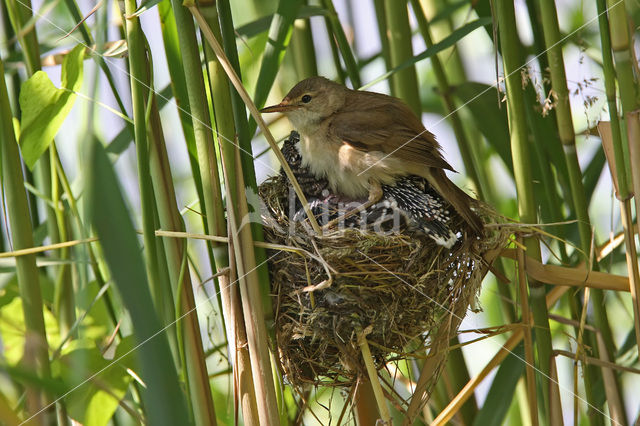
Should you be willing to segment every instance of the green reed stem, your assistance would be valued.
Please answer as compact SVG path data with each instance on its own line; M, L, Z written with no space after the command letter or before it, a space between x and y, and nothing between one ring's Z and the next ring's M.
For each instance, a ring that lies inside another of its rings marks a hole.
M525 108L520 71L520 64L518 60L520 54L518 50L519 45L514 6L510 0L501 0L496 2L499 28L499 37L502 48L502 54L507 94L507 108L511 133L511 145L515 179L518 198L518 210L521 221L525 223L537 223L537 217L530 162ZM529 278L529 286L531 306L534 320L538 367L541 373L538 377L542 395L540 410L542 414L542 419L547 418L549 424L549 397L551 370L551 363L555 362L551 355L552 349L550 329L547 308L545 300L545 288L543 284ZM528 238L525 242L528 256L538 260L541 258L539 243L535 238Z
M316 58L316 53L309 19L297 19L294 24L294 28L292 38L290 44L290 48L298 79L301 80L318 74Z
M569 182L573 199L573 208L576 214L582 250L592 268L598 269L597 261L592 265L590 257L592 242L591 222L589 218L587 201L583 183L583 177L578 160L573 123L572 119L562 50L561 37L555 4L552 0L542 0L539 4L550 73L552 90L555 96L555 105L557 124L569 175ZM609 360L614 356L615 348L607 315L604 305L604 295L602 290L592 289L591 296L593 302L595 321L602 333L606 343ZM586 392L589 403L589 419L597 424L604 424L604 416L598 411L593 409L595 398L591 392ZM616 386L620 389L620 384L616 382Z
M396 67L405 62L413 57L412 40L411 28L409 22L407 5L403 2L400 4L393 0L385 0L385 10L387 21L387 30L389 41L390 58L392 67ZM402 99L407 103L419 118L422 113L422 108L420 99L418 82L415 65L412 65L391 75L391 91L392 95Z
M629 28L629 19L625 7L626 2L607 0L610 27L608 35L615 65L615 75L618 82L621 108L623 116L622 120L618 120L620 127L620 140L614 139L614 151L617 173L625 173L624 183L633 183L631 188L624 188L627 192L620 189L618 196L622 204L621 211L626 238L627 260L628 271L631 283L631 291L634 309L636 337L637 344L640 349L640 276L637 259L635 255L636 245L632 230L630 198L635 191L635 199L636 211L640 208L640 168L637 163L640 159L635 157L639 153L637 134L640 130L640 118L636 111L639 107L637 82L634 73L633 65L635 61ZM612 81L611 66L608 58L604 59L609 53L603 53L603 58L607 64L605 79ZM604 39L603 50L609 42ZM603 7L602 2L598 2L599 10ZM630 154L632 143L634 158ZM640 230L640 221L637 225ZM612 133L614 132L612 120Z
M0 83L0 149L2 165L2 180L6 206L11 206L6 211L10 228L9 233L13 250L29 248L34 246L33 233L22 172L20 156L14 130L10 104L4 77ZM26 255L15 258L18 284L26 328L25 333L25 346L30 350L25 353L24 363L25 367L32 368L42 380L47 380L51 375L48 352L48 345L43 313L44 308L43 304L35 255ZM47 407L47 399L37 389L27 387L27 405L30 412L35 413ZM4 63L0 59L0 75L4 76Z

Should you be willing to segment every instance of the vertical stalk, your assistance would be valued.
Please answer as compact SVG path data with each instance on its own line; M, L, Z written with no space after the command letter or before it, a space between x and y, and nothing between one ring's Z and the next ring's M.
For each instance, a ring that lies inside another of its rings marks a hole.
M507 95L507 107L511 137L511 145L518 202L518 211L521 221L525 223L537 223L537 218L535 200L532 185L532 178L524 102L520 72L517 32L514 5L510 0L500 0L496 2L499 27L498 31L502 49L503 66ZM549 413L549 396L552 355L552 346L547 307L545 301L545 288L543 284L535 281L529 277L529 288L532 312L534 320L538 367L542 374L538 375L542 396L540 407L543 416L550 424ZM539 244L535 238L526 238L525 243L528 255L540 261L540 249Z
M571 190L573 197L573 206L577 216L582 250L587 254L590 252L591 236L591 229L585 193L582 181L582 176L576 150L574 128L572 119L562 51L561 36L558 23L555 4L553 0L541 0L539 4L542 16L542 22L545 44L549 65L552 89L555 96L555 105L556 117L560 140L562 144L569 173Z
M138 18L134 17L126 20L126 34L129 51L129 65L133 115L134 121L134 137L136 148L136 154L139 178L139 185L142 213L143 238L145 247L145 262L151 294L154 295L154 301L159 312L164 304L160 277L155 234L155 207L153 190L150 178L146 115L145 107L148 95L148 88L142 84L148 80L146 76L147 72L145 64L146 56L142 31ZM125 13L129 15L136 11L136 0L126 0L125 5Z
M8 94L4 77L4 64L0 58L0 73L3 77L0 82L0 149L2 165L2 181L7 206L12 206L7 210L13 251L34 247L33 235L25 189L18 146L15 136ZM16 257L16 270L19 290L23 306L24 321L26 326L25 337L25 367L33 370L42 381L50 380L50 369L48 353L48 346L43 314L43 305L39 282L39 275L34 254ZM27 387L27 406L30 413L37 413L47 407L47 399L42 393L33 388ZM40 424L47 424L47 420L42 420Z
M526 385L528 401L528 406L530 413L530 419L533 426L537 426L538 422L537 399L535 383L535 373L533 367L535 363L534 359L532 335L532 327L526 283L525 262L525 255L523 249L517 249L518 280L521 305L521 312L525 350L526 368ZM519 242L522 243L521 238Z
M39 44L35 27L28 31L23 31L24 26L33 18L31 0L10 0L6 2L9 16L21 47L28 77L41 69ZM52 170L51 161L52 155L49 148L43 154L37 162L33 171L33 175L36 186L45 199L53 199L52 172L55 180L55 174ZM61 214L45 202L44 206L46 221L47 233L52 243L62 242L58 226ZM70 312L74 309L73 300L68 297L58 297L56 307L56 313L64 313L60 317L63 321L63 327L70 324L67 320L74 316ZM60 279L56 281L57 286L56 291L58 296L62 294L68 295L70 291L69 287L70 281L65 279L65 275L68 265L63 265L57 269ZM37 205L34 201L31 207L34 211L31 215L34 219L38 219ZM33 228L39 227L40 223L32 223ZM55 147L55 140L50 146Z
M373 0L376 16L377 23L377 27L381 45L381 53L384 60L386 69L389 70L393 68L391 64L390 51L389 39L387 36L387 21L384 0Z
M231 264L230 274L219 277L219 284L224 316L226 320L227 338L231 354L235 354L233 365L236 400L240 402L245 425L258 425L259 421L247 337L239 291L235 264ZM206 43L204 48L208 74L208 80L213 106L216 134L215 142L222 159L233 159L235 154L235 123L232 108L230 87L225 73L210 46ZM210 230L214 235L227 236L227 223L224 216L222 191L219 180L216 184L214 197L220 201L216 205L217 210L212 213L215 227ZM217 10L214 3L200 3L200 8L216 40L222 39ZM212 248L218 272L230 265L230 258L233 251L232 247L214 243ZM237 193L235 178L236 171L234 162L225 165L227 172L232 178L224 182L233 196ZM235 203L234 199L226 202Z
M360 348L362 357L367 371L369 382L373 392L380 416L384 424L392 425L392 421L389 410L377 373L368 343L366 339L367 331L365 330L356 330L358 344ZM360 377L360 381L364 380Z
M345 84L347 77L346 73L341 64L339 51L336 42L335 37L332 36L332 29L329 17L325 17L324 21L332 56L333 61L336 72L336 78L339 83Z
M182 55L180 51L177 28L174 14L170 0L163 0L158 5L158 11L161 21L162 33L169 72L175 101L178 107L178 111L187 149L191 171L200 206L205 206L205 199L202 184L192 119L189 114L190 108L183 65ZM215 280L214 287L219 309L222 310L222 304L219 280ZM207 253L213 270L216 262L211 249L211 245L207 244ZM202 220L204 230L206 234L210 234L207 217L203 215ZM222 210L222 199L219 204Z
M57 316L61 334L66 335L76 321L73 285L71 277L71 263L64 263L58 268L54 290L54 311ZM70 240L67 228L67 221L64 204L61 198L62 193L60 180L55 166L57 154L55 145L52 145L49 150L51 163L54 167L51 168L52 198L61 240L59 241L66 241ZM64 261L68 261L70 257L70 250L67 248L60 250L60 258Z
M166 172L169 165L162 162L163 141L159 131L159 116L153 114L153 103L149 104L152 121L149 126L146 107L150 94L149 72L144 38L137 16L127 20L126 32L129 51L129 57L136 149L137 154L143 217L143 236L145 244L146 262L150 288L155 295L156 309L160 312L164 311L171 297L165 280L166 274L160 275L161 268L170 272L170 278L174 285L184 313L191 312L180 323L184 333L184 341L178 343L184 346L186 371L191 405L196 424L215 424L216 420L208 378L191 284L188 273L184 273L181 267L185 250L181 241L173 240L168 243L168 257L170 264L166 264L163 247L155 238L156 213L162 225L172 229L179 228L181 223L175 202L170 174ZM154 190L152 186L152 170L154 179L159 187L157 196L160 202L164 202L160 212L156 208ZM125 13L130 16L136 9L135 0L126 0L125 5ZM150 138L156 145L150 148ZM154 163L153 170L150 166L150 161Z
M407 6L404 1L399 3L394 0L385 0L385 9L387 21L387 32L389 39L391 66L395 67L408 60L413 57L411 35L411 28L409 23ZM413 65L397 72L391 76L391 94L402 99L407 103L419 118L422 112L418 82L415 66Z
M213 137L211 130L211 123L205 95L205 89L200 58L193 21L187 9L177 0L172 0L173 10L177 24L179 41L185 75L187 90L193 123L199 168L203 191L204 201L203 212L206 218L209 232L220 234L220 227L224 228L224 218L220 209L222 197L220 192L220 188L217 162L214 150ZM224 266L224 261L216 254L217 252L214 247L214 255L218 269ZM201 414L205 418L214 417L212 402L211 409ZM210 391L206 398L210 401ZM217 264L219 259L221 264ZM197 377L201 377L199 372Z
M585 255L589 256L591 252L592 236L590 219L588 213L588 207L583 182L583 178L578 159L567 84L562 50L561 37L555 4L553 0L543 0L539 3L546 51L549 65L552 89L555 95L555 109L560 141L562 145L569 176L574 211L578 220L578 227L580 238L580 246ZM613 357L615 349L608 320L604 306L603 290L593 289L592 294L595 320L607 343L608 357ZM595 400L591 392L587 392L587 398L590 403L588 410L590 420L599 424L604 424L604 418L600 412L592 408ZM589 266L597 270L597 263Z
M257 194L257 187L251 142L252 134L248 133L249 127L246 112L246 106L239 92L230 88L232 110L235 123L235 142L239 144L242 154L241 158L242 168L236 173L242 173L246 187L250 188ZM233 19L230 8L229 0L218 0L216 4L219 16L221 39L227 58L236 74L241 78L241 71L238 57ZM256 261L259 266L258 271L263 307L263 311L266 315L265 320L271 323L273 316L270 295L270 283L268 271L266 265L266 249L255 247L254 250ZM250 221L254 241L264 241L264 236L262 225L259 221ZM249 206L250 209L254 209L258 206Z
M640 128L640 117L632 112L638 109L637 88L632 66L633 57L629 31L629 24L624 2L607 0L610 22L610 41L615 63L615 75L618 81L622 111L624 119L620 121L621 129L631 129L635 130ZM638 260L634 254L636 250L632 229L626 229L632 227L630 199L632 190L626 187L630 180L628 160L629 156L629 144L639 144L637 140L628 139L626 131L620 131L617 135L614 131L612 121L612 133L614 137L620 135L620 141L614 140L615 165L618 175L625 174L622 183L626 186L620 189L620 180L618 184L620 193L618 197L621 201L621 211L625 233L625 241L627 253L627 263L631 286L631 293L634 307L636 340L640 349L640 278L638 270ZM636 207L640 207L640 188L634 187ZM610 69L605 79L613 77ZM635 173L640 173L637 166L633 164ZM603 57L609 53L604 52L605 45L603 44ZM598 4L599 8L603 6L599 0ZM622 141L627 137L627 145ZM638 177L638 184L640 184L640 177ZM638 151L636 146L633 151Z
M23 28L27 22L33 18L31 0L10 0L6 2L10 18L22 50L28 76L33 75L37 71L41 69L39 45L35 28L30 31L23 31ZM52 192L51 177L51 167L49 150L46 150L43 154L35 166L34 175L36 186L42 193L45 198L51 199ZM57 226L57 220L55 212L53 208L46 204L45 205L47 232L52 242L60 242L60 238ZM32 226L36 227L40 224L35 222ZM37 208L34 203L33 209Z
M237 199L237 204L229 203L227 207L230 229L230 243L236 260L242 307L254 380L254 386L259 417L265 424L276 426L280 424L277 401L275 390L268 344L269 339L264 321L263 306L260 302L261 298L256 260L253 250L253 239L250 227L246 226L238 226L239 221L246 217L249 213L246 199L239 194L232 196L227 185L227 200ZM236 173L236 188L241 192L245 188L242 173ZM235 151L235 170L241 170L239 150ZM227 164L231 159L223 158L223 164ZM229 181L231 177L227 174L224 181Z
M290 44L290 48L298 79L301 80L318 74L315 48L313 41L312 33L309 19L299 19L294 22L294 28L292 38Z
M9 16L9 2L0 2L0 16L2 20L0 23L0 49L0 58L3 57L7 58L11 55L19 55L17 47L18 43L15 40L15 36ZM21 81L20 77L18 73L14 73L11 77L4 75L6 81L10 104L15 108L14 115L20 120L20 112L18 108L19 102L19 93ZM36 197L31 191L27 195L30 208L31 220L32 224L40 223L38 212L36 205ZM33 174L27 169L25 175L25 181L33 185ZM4 240L0 237L0 250L6 251Z
M186 240L172 238L165 241L165 247L171 286L174 290L174 297L181 301L180 311L176 317L180 319L180 326L183 332L187 373L189 380L190 394L197 424L216 425L216 419L207 370L192 283L189 272L184 270L182 266L187 254ZM185 226L176 204L176 196L164 138L162 130L159 112L154 97L151 111L149 135L152 143L150 147L151 174L159 207L158 212L160 225L163 229L184 232Z
M189 115L190 107L186 84L182 55L180 51L176 22L170 0L163 0L158 5L158 13L160 17L164 46L174 99L178 107L178 112L186 143L193 177L200 204L205 205L201 179L198 163L192 117ZM203 220L206 224L204 217Z
M365 376L360 376L357 382L353 385L356 389L351 392L352 399L351 400L354 406L354 410L357 420L357 424L362 426L366 425L375 424L379 417L379 411L377 407L377 403L373 388L370 381Z

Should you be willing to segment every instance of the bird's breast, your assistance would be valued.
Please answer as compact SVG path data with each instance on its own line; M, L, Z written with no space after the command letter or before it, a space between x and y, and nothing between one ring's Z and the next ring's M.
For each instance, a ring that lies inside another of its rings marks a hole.
M374 181L383 184L393 184L398 177L406 174L401 161L380 151L374 151L366 152L355 148L339 140L334 140L329 137L322 137L318 133L310 135L303 135L299 147L304 166L308 167L314 175L320 178L326 178L329 182L332 191L354 199L366 197L369 191L370 182Z

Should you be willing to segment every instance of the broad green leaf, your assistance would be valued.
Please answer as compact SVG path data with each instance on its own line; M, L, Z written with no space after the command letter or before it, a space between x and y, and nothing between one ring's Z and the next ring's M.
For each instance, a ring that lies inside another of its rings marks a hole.
M510 148L510 137L507 117L506 104L499 105L500 96L497 92L495 87L480 83L472 82L468 82L455 86L453 93L464 105L471 113L474 119L476 125L487 141L499 155L513 176L513 166Z
M144 396L146 407L154 407L147 412L148 424L165 425L188 424L184 395L181 389L165 332L157 316L149 289L144 261L140 252L139 242L112 165L103 147L97 140L92 140L86 163L86 172L88 177L87 200L92 224L98 237L106 263L131 319L138 344L136 351L142 367L142 377L146 385Z
M24 355L25 335L26 325L25 327L22 299L16 297L0 309L0 336L2 337L3 349L3 359L10 365L17 365ZM52 346L57 346L60 341L60 337L57 322L53 315L48 309L43 309L43 313L47 336L48 343Z
M524 346L522 343L514 349L500 365L492 383L484 403L473 423L474 426L498 426L502 425L512 399L515 394L515 389L518 381L525 369Z
M125 395L132 378L126 371L127 367L119 362L105 359L98 348L89 341L74 342L75 348L53 362L52 369L54 373L68 388L69 392L65 399L65 405L70 416L75 420L85 425L102 426L107 424L118 406L119 402ZM100 372L97 378L91 377Z
M38 71L24 83L20 92L19 100L22 113L20 144L23 158L28 167L32 169L39 158L46 150L58 131L72 107L76 97L74 93L80 89L82 82L84 51L84 46L78 45L70 53L66 55L62 65L62 82L60 90L55 87L45 72Z

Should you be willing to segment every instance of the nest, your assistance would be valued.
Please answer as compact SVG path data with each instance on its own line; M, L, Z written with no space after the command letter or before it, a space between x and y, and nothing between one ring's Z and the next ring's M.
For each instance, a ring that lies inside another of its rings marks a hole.
M266 208L263 212L267 242L288 246L288 250L272 250L269 262L275 318L276 340L281 366L287 380L297 388L307 384L330 386L347 386L353 384L366 370L358 344L358 333L365 333L376 367L382 368L387 362L416 355L422 358L430 351L446 349L470 305L474 305L482 281L495 255L507 242L511 231L507 227L494 226L487 228L482 238L465 238L465 223L458 217L453 225L462 236L451 249L440 246L432 239L416 234L406 223L394 232L380 232L380 224L367 223L354 229L345 229L316 236L304 222L304 214L293 214L289 211L290 187L285 176L270 178L260 186L260 195ZM479 202L474 209L485 223L496 223L500 216Z

